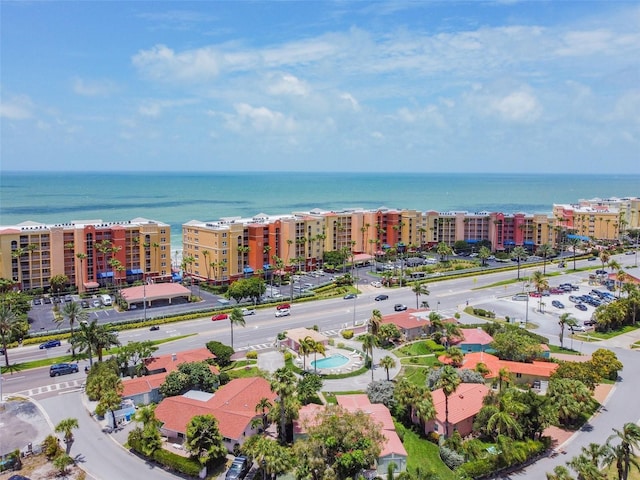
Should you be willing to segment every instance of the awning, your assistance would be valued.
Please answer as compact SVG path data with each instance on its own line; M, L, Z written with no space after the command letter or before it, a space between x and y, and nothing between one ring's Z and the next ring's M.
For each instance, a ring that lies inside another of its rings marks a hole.
M466 242L466 243L470 244L474 244L479 243L479 240L475 239L469 239L465 240Z
M527 240L523 242L525 243L523 244L528 245L534 245L536 244L532 241Z
M250 274L254 272L254 270L250 267L244 267L243 272L246 274Z
M574 234L568 234L567 237L569 239L578 239L582 241L588 241L591 239L587 236L583 236Z
M143 274L143 271L140 269L130 269L132 270L127 270L127 275L139 275Z
M99 278L109 278L113 277L113 272L101 272L96 276Z
M382 247L384 249L389 249L392 247L388 244L383 244Z
M95 282L84 282L83 284L85 288L91 289L100 287L99 283Z
M178 282L182 280L182 276L178 273L177 272L173 272L172 275L172 279L176 282Z
M506 245L515 245L515 242L510 240L506 241L504 241L503 244Z
M263 270L270 270L272 268L270 264L264 264L263 266Z

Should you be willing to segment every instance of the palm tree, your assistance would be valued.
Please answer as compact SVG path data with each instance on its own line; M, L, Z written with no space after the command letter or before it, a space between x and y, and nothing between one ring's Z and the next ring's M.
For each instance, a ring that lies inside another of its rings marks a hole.
M11 256L13 259L17 259L17 263L18 275L17 280L21 290L23 289L22 280L22 276L21 257L27 254L27 249L22 247L18 247L11 251Z
M120 341L117 333L110 324L101 324L97 326L95 334L95 342L94 346L99 363L103 361L103 351L112 348L110 347L120 345Z
M287 405L290 401L296 390L296 378L293 372L286 368L279 368L274 373L270 382L271 390L278 395L279 413L279 434L280 442L284 445L287 441L286 421L287 419Z
M591 461L592 460L583 454L581 454L571 459L567 464L578 474L578 480L604 480L607 478L604 473L599 470L598 466Z
M426 295L426 296L430 295L430 292L426 283L422 282L417 282L411 287L412 292L416 295L416 309L420 308L418 304L419 300L420 295Z
M57 424L55 428L55 432L59 433L63 433L64 441L67 445L66 452L68 455L70 450L72 442L74 441L73 430L79 428L78 420L75 418L66 418L61 421Z
M233 329L234 325L238 325L244 327L245 327L246 323L244 317L240 308L234 308L229 316L230 325L231 333L231 348L233 349L234 342L233 333Z
M522 260L527 258L527 252L522 246L518 246L513 249L511 256L512 258L516 259L517 263L517 280L520 280L520 270L521 262Z
M387 355L381 359L379 363L381 367L385 368L387 377L387 381L389 381L390 380L389 371L391 368L395 368L396 366L396 362L393 357Z
M271 402L265 397L262 397L256 405L254 410L257 412L261 412L262 418L262 426L264 432L267 428L267 412L272 406Z
M73 302L69 302L64 305L62 312L63 319L66 317L69 323L71 335L72 339L74 335L74 325L76 321L80 322L84 321L88 318L88 314L84 311L79 303ZM72 357L75 357L75 348L72 342L71 346L72 352Z
M576 270L576 255L577 249L580 245L583 242L578 238L569 238L568 242L573 251L573 256L574 270Z
M640 446L640 428L637 424L629 422L624 425L622 430L613 429L614 433L607 440L607 444L611 445L613 440L620 443L613 448L617 471L619 480L627 480L632 465L640 470L640 465L636 457L636 453Z
M502 392L503 383L506 383L508 385L511 381L511 374L507 367L502 367L504 368L500 368L498 372L499 392Z
M602 269L604 270L606 265L609 261L611 256L610 255L606 250L600 251L599 258L602 264Z
M10 341L14 333L18 331L20 320L13 312L10 306L4 303L0 303L0 338L5 359L5 365L9 367L8 350L7 345Z
M298 353L303 356L303 370L307 371L306 370L306 358L309 353L313 353L315 350L315 340L311 336L307 336L299 341Z
M486 266L486 261L491 254L491 252L488 247L482 245L478 251L478 257L481 261L482 262L482 266Z
M206 270L206 281L208 285L210 278L210 262L208 262L208 258L210 254L209 250L204 250L203 249L202 254L204 258Z
M461 366L464 356L464 352L458 347L451 347L445 355L451 362L451 366L457 367Z
M442 367L442 370L440 376L436 384L436 388L441 388L445 397L445 437L448 438L449 434L449 410L448 401L450 396L455 393L456 389L461 384L461 379L456 370L452 366L446 365Z
M367 354L369 358L371 371L372 382L373 382L374 370L374 366L373 351L374 347L379 345L379 340L377 336L371 333L368 333L361 336L360 338L362 342L363 349Z
M71 339L72 345L79 348L79 352L86 353L88 357L90 367L93 367L93 355L95 352L95 346L97 343L97 338L98 324L96 318L89 323L85 321L79 323L79 329L75 335Z
M565 326L574 326L577 324L575 320L570 313L564 313L560 315L558 323L560 327L560 332L559 339L561 344L561 348L564 348L563 344L564 332Z
M566 467L559 465L554 468L553 473L546 473L547 480L574 480L569 471Z
M553 248L547 243L545 243L541 245L540 246L536 251L537 255L544 257L543 258L543 274L546 274L546 265L548 257L553 256L554 252Z
M381 313L378 309L374 309L368 323L368 330L372 335L377 336L379 332L381 323L383 318Z
M76 273L76 284L78 287L78 291L84 291L84 266L83 262L87 257L87 255L83 253L77 253L76 256L80 262L80 277L78 280L78 276Z

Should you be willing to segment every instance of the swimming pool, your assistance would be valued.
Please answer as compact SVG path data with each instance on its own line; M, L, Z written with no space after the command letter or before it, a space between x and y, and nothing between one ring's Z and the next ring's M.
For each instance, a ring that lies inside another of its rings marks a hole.
M333 368L337 368L342 366L346 364L349 360L346 356L339 354L334 354L328 357L319 359L311 362L311 365L315 368L322 369Z

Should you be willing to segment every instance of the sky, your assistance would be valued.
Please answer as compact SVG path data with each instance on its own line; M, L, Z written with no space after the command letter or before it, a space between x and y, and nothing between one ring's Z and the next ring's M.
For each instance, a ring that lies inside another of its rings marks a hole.
M640 173L640 1L344 1L20 1L0 0L0 162L4 171L280 171L373 172Z

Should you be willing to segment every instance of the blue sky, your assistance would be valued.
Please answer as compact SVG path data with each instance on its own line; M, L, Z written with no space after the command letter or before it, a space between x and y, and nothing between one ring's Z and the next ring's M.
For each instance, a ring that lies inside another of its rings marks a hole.
M518 172L640 173L640 3L619 1L470 1L334 1L232 1L226 2L62 1L1 1L0 153L3 170L305 171Z

